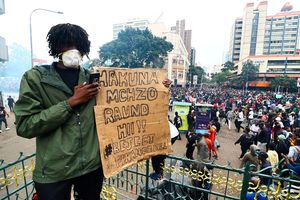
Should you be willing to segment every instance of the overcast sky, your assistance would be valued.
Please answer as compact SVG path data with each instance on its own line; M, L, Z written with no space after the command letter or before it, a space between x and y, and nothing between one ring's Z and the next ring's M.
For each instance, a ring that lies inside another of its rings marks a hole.
M90 58L94 58L98 57L97 52L100 46L112 40L112 27L113 23L122 22L134 18L145 18L152 22L156 21L162 12L163 14L159 21L164 22L167 28L176 24L176 20L186 19L186 29L192 29L192 46L196 48L196 62L204 66L210 66L222 63L225 54L228 50L231 27L236 17L242 16L245 5L249 2L260 3L256 0L185 0L108 0L86 0L82 1L68 0L5 0L6 13L0 16L0 35L6 38L7 44L18 43L30 50L29 30L30 14L35 8L41 8L65 12L61 15L42 11L35 11L32 16L32 25L33 51L36 58L52 60L48 56L48 50L46 40L46 34L53 25L60 23L74 23L79 25L86 29L90 36L91 44L91 49ZM268 0L268 15L276 14L287 1L281 0ZM300 0L288 0L293 6L295 11L300 9Z

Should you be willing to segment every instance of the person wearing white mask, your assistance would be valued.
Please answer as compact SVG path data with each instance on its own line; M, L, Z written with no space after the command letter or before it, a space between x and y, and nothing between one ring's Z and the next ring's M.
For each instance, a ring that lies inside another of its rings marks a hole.
M83 57L88 55L90 51L90 43L87 32L81 27L77 25L67 23L53 26L47 34L47 38L50 56L59 60L49 65L35 66L26 72L23 76L21 81L19 98L15 105L16 129L18 135L25 138L36 138L36 156L35 169L33 173L33 179L35 188L39 199L48 200L70 200L72 187L77 195L75 199L99 200L103 181L103 175L100 157L99 147L94 114L93 109L96 103L96 96L99 90L98 82L94 83L89 83L90 72L86 69L80 66ZM170 80L166 79L163 83L167 88L170 84Z
M87 32L81 27L77 25L66 23L68 24L59 24L52 27L47 34L47 39L50 56L58 60L49 65L35 66L23 75L20 87L20 96L15 105L16 127L17 134L22 137L29 138L36 138L36 158L35 169L33 173L33 179L36 191L39 198L45 200L66 200L70 199L72 186L80 199L85 199L98 200L102 186L103 178L96 128L94 118L93 108L96 102L95 98L99 90L98 83L87 84L89 78L90 72L80 66L81 62L83 56L88 56L90 49L90 43Z

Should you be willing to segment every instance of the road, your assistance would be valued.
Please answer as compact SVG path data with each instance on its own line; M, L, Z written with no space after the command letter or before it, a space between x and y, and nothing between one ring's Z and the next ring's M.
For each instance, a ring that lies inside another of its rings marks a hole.
M35 152L35 139L27 139L17 136L15 127L14 123L13 123L15 119L13 113L10 113L10 117L8 119L8 124L11 129L7 131L3 131L0 135L0 159L3 159L7 163L14 161L19 157L19 153L22 152L26 155L28 155ZM238 158L240 154L240 145L234 145L235 140L240 136L233 130L229 130L226 125L222 125L220 133L217 137L220 143L221 147L219 150L219 159L215 162L222 165L226 165L229 161L232 167L239 167L240 161ZM177 140L173 146L174 154L180 156L184 156L186 148L185 147L187 142L185 135L182 135L182 140ZM2 130L4 130L4 125L2 125Z
M3 123L2 125L2 129L3 131L0 135L0 159L4 160L6 164L7 163L14 161L19 157L20 153L21 152L22 152L26 155L28 155L35 152L35 139L27 139L19 137L16 133L16 129L14 124L15 118L13 112L9 113L9 117L7 120L9 129L11 130L5 131L4 131L5 127ZM10 110L7 107L6 110Z

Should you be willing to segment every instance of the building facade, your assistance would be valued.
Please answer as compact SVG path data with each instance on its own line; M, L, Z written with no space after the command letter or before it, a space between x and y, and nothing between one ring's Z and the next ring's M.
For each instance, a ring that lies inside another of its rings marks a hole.
M236 19L231 31L231 35L229 49L229 59L230 61L235 63L239 61L241 45L242 29L243 22L242 18L238 18Z
M7 47L5 38L0 36L0 62L4 62L8 61L8 47ZM5 5L4 0L0 0L0 15L5 14Z
M168 74L168 78L174 82L172 83L176 83L180 85L185 85L187 82L187 75L190 62L189 56L183 39L178 32L174 31L168 31L166 27L163 23L149 23L149 21L144 19L140 20L135 19L135 20L128 21L123 23L114 24L113 27L114 39L117 39L118 33L123 30L127 27L138 28L144 31L147 27L152 33L152 34L158 37L165 38L169 42L173 44L173 51L169 52L165 60L165 64L164 69L166 69ZM178 27L184 28L184 23L182 24L178 23Z
M196 56L196 49L195 48L191 48L190 55L190 64L194 66L196 65L196 60L195 62Z
M253 61L254 64L258 66L259 70L257 76L257 80L268 81L273 78L280 75L285 74L291 77L300 77L300 71L299 38L300 34L299 30L300 11L291 11L292 7L288 3L284 5L280 12L274 15L267 15L267 9L268 5L267 1L262 1L256 6L252 3L248 3L244 9L243 17L236 19L232 29L232 32L230 42L229 56L230 60L236 64L238 75L242 72L243 63L249 60Z
M282 9L282 11L274 15L267 16L267 9L268 5L267 1L262 1L256 6L252 3L248 3L244 9L244 13L242 17L236 19L233 26L230 40L229 57L232 62L236 63L250 56L263 55L293 55L299 53L299 23L300 11L294 11Z
M192 32L192 30L185 30L185 20L177 20L176 22L176 26L171 27L171 32L174 32L180 35L180 36L184 42L185 47L188 53L188 57L190 58L191 54L190 55L191 49Z
M114 40L118 38L118 34L123 30L124 30L129 27L137 29L144 30L148 27L149 23L149 21L145 19L132 19L124 22L113 24L113 38Z
M165 64L164 69L166 69L168 74L168 78L174 82L172 83L176 83L180 85L184 85L187 84L187 75L190 63L190 62L186 48L183 40L181 36L174 31L168 31L163 23L154 23L148 25L148 29L156 36L166 38L166 42L167 41L173 44L173 49L172 51L168 53L168 55L165 59Z
M284 74L292 78L300 77L300 55L298 54L274 54L272 55L264 55L248 56L238 63L238 73L239 75L242 71L243 63L249 60L250 60L254 63L252 64L259 66L259 70L257 74L257 80L265 81L269 81L273 78Z

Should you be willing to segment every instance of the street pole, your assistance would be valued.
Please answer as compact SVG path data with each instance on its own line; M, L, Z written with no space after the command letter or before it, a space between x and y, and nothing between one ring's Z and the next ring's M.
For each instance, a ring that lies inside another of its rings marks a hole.
M285 65L284 74L286 74L288 62L288 58L286 56Z
M31 58L31 67L33 67L33 49L32 34L32 16L34 12L39 11L43 11L59 14L63 14L63 12L50 10L41 8L36 8L38 9L34 9L30 14L30 42Z
M203 82L202 84L203 80L204 73L202 73L200 86L200 90L202 90L202 86Z

